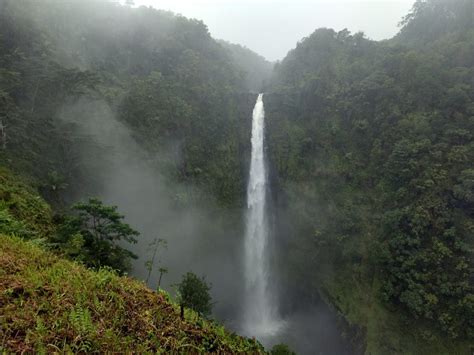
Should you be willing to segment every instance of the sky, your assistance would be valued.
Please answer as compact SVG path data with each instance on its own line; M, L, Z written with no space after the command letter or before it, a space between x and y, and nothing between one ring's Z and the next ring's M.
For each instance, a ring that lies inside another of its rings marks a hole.
M296 46L297 42L310 34L317 28L325 27L341 30L346 28L353 32L363 31L369 38L376 40L391 38L399 31L398 23L410 10L415 0L134 0L136 6L145 5L178 13L190 18L196 18L203 21L208 27L211 34L215 38L243 45L272 61L283 59L287 52Z

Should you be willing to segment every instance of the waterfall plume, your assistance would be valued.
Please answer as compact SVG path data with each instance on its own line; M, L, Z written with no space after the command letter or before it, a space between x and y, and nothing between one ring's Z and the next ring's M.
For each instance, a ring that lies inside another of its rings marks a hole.
M247 207L244 263L245 267L245 279L246 285L244 301L244 320L243 325L244 331L251 335L264 337L272 335L278 330L280 322L277 315L276 299L269 288L269 247L269 233L266 200L267 186L267 172L264 147L264 114L263 93L259 95L253 111L251 143L251 158L249 178L247 190Z

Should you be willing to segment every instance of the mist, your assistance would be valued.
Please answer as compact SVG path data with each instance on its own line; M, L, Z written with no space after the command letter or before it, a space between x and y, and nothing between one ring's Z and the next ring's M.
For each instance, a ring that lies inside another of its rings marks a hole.
M68 133L79 138L75 141L70 153L74 158L72 163L80 166L81 177L76 179L74 191L69 192L66 199L70 204L92 197L98 197L107 204L117 206L125 221L140 233L136 244L121 243L123 247L136 254L129 275L139 280L148 280L148 288L158 289L159 267L167 268L159 286L175 297L176 287L184 274L191 271L210 282L214 317L224 323L228 328L251 337L256 336L243 327L243 315L248 307L243 300L254 298L244 294L253 290L245 287L245 270L250 273L255 265L244 267L244 248L246 206L225 207L200 186L177 179L170 171L179 170L183 165L183 150L186 138L170 136L161 140L158 148L147 151L129 122L123 122L123 99L109 101L97 93L70 98L54 113L57 125L68 128ZM271 336L262 336L258 339L269 348L278 343L288 343L297 353L310 354L316 350L322 353L350 353L348 343L340 334L346 326L335 310L327 306L321 298L307 299L295 287L297 280L289 279L280 260L291 231L285 227L288 211L269 198L270 223L269 228L270 269L265 272L272 286L268 297L279 301L278 310L283 317L281 329ZM106 17L106 22L100 12L94 13L88 8L73 2L68 5L75 11L69 24L51 16L47 6L38 6L34 24L54 34L59 30L76 26L84 19L95 30L75 37L60 36L57 40L58 49L54 54L54 59L68 68L78 68L83 71L95 70L97 63L104 59L111 61L113 54L102 47L101 43L116 43L120 38L132 43L140 36L142 30L124 7L114 7L114 17ZM258 46L259 52L271 59L282 59L285 43L294 45L296 36L313 28L316 24L309 19L300 32L284 33L280 30L275 30L282 43L273 47L262 45L262 41L270 43L269 30L258 31L268 25L260 21L257 27L254 22L262 18L261 13L268 10L268 4L253 4L254 13L248 13L250 4L227 6L213 3L212 10L219 23L209 22L209 28L214 37L235 41L251 48ZM246 140L242 157L248 170L250 157L251 112L258 92L271 74L272 66L262 58L233 44L220 42L222 46L230 48L235 65L247 71L247 89L252 92L238 99L241 130ZM154 51L159 53L168 36L175 32L176 20L171 13L159 13L164 21L149 23ZM141 76L146 65L152 66L152 58L144 66L139 55L128 49L125 58L119 58L119 63ZM237 38L223 26L231 13L248 22L248 26L231 28L247 38ZM150 275L145 265L152 257L157 239L166 239L167 247L159 247ZM263 18L282 20L283 11L279 4ZM309 10L310 4L300 4L291 8L296 17ZM172 7L164 8L192 17L201 17ZM269 194L278 194L278 186L270 183ZM119 97L127 97L130 93L119 91ZM145 10L136 8L136 14L146 14ZM275 171L270 171L270 179L276 180ZM54 29L46 25L52 18ZM161 73L152 79L160 80ZM251 37L259 41L252 43ZM101 6L98 0L94 6Z
M160 266L169 269L163 276L160 286L174 296L176 292L176 285L185 273L191 271L205 278L212 285L213 315L231 329L243 333L241 314L245 308L244 265L244 233L245 214L243 209L232 210L221 208L213 199L204 201L198 187L188 184L179 184L166 177L163 164L180 164L182 143L178 141L170 141L155 157L144 151L134 139L130 130L117 119L113 109L104 101L84 97L61 108L57 118L64 124L72 124L77 133L89 138L76 147L84 165L90 167L89 174L94 175L96 182L95 189L86 188L76 196L76 200L83 200L90 196L97 196L108 204L118 206L119 212L125 216L125 221L141 233L136 244L122 244L138 256L132 265L131 276L143 281L147 279L148 273L145 263L152 258L154 247L152 243L159 238L167 240L167 248L159 247L148 283L149 288L157 289ZM269 347L275 344L285 342L300 354L312 354L316 349L321 353L351 354L350 341L341 336L342 329L350 330L341 317L320 298L308 300L301 296L292 281L286 280L278 258L278 250L285 249L285 240L291 233L284 223L289 223L286 217L288 213L284 206L270 198L271 224L270 246L273 271L269 274L273 291L279 293L282 328L272 336L262 336L259 340Z
M212 200L205 202L199 198L202 194L197 187L186 184L176 184L165 177L160 171L160 165L164 161L180 164L180 142L169 142L167 148L154 157L144 152L131 136L129 129L119 122L108 104L100 100L82 99L63 108L58 116L63 122L74 123L80 133L93 139L79 149L82 159L93 168L89 173L99 178L97 190L82 192L83 198L91 194L95 194L109 204L118 206L119 212L126 216L126 222L141 233L136 244L123 246L138 255L138 259L134 261L131 275L141 280L146 280L148 271L145 267L145 262L151 260L153 252L152 243L157 239L165 239L168 245L166 249L160 248L148 282L150 288L156 289L159 275L158 268L165 267L170 271L163 276L161 286L173 295L177 292L174 287L185 273L191 271L206 278L213 286L212 291L215 315L220 319L232 321L238 313L235 308L241 296L242 273L240 272L242 235L241 228L241 211L228 211L220 209Z
M129 334L122 325L87 333L87 350L123 350L121 342L111 338L104 349L96 334L111 334L140 344L142 335L159 330L162 315L179 326L167 335L165 350L180 352L185 345L205 351L237 352L277 348L302 354L464 353L472 350L472 247L473 115L474 32L471 0L425 0L413 0L257 1L47 0L0 0L0 181L25 181L10 191L0 189L0 236L37 239L51 254L84 264L84 273L95 276L97 266L111 268L135 281L111 275L116 271L99 270L142 291L126 298L134 305L151 303L156 316L140 318L147 332ZM63 338L42 318L44 313L30 304L35 319L26 332L20 320L7 333L7 350L33 351L32 339L42 346ZM90 225L78 203L93 197L116 208L130 226L139 233L136 243L126 243L127 235L113 234L92 216ZM211 284L209 300L206 284L200 283L204 306L185 302L177 287L189 271ZM102 329L102 317L91 301L63 319L84 315L91 329ZM148 340L143 349L162 349L159 337ZM72 333L72 350L84 329L80 323ZM48 297L35 289L24 295ZM22 301L14 291L0 294ZM130 259L124 249L138 256Z

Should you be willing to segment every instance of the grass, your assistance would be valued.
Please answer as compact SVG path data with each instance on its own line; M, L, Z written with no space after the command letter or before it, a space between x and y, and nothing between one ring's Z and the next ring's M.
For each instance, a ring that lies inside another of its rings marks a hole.
M228 331L216 323L204 320L188 309L184 320L180 319L178 306L172 303L166 293L152 291L141 282L120 276L107 269L92 271L77 263L66 260L47 252L33 242L12 236L0 235L0 352L109 352L208 353L265 352L257 340L244 338Z

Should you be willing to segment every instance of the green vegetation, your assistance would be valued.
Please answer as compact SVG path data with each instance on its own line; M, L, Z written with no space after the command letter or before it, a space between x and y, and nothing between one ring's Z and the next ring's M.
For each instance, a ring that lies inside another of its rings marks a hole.
M184 205L198 201L216 200L220 206L230 207L237 217L244 199L246 163L245 155L250 130L245 126L253 100L248 99L244 70L233 65L230 52L212 39L204 23L150 8L131 9L112 2L99 0L90 2L24 1L0 0L0 163L28 180L28 185L35 186L59 214L53 221L51 208L29 188L2 172L1 196L0 233L34 239L60 254L97 268L107 265L121 272L128 270L131 255L119 240L132 241L137 234L125 224L115 209L95 200L76 206L77 216L67 216L67 207L86 196L99 195L104 189L103 171L110 168L117 153L93 131L84 129L92 117L99 120L109 115L126 129L143 152L143 160L174 184L184 183L197 189L169 191L170 196L176 195L176 204ZM22 319L2 321L1 345L7 349L35 351L34 344L44 344L46 351L54 349L79 351L137 349L190 350L236 352L262 348L227 334L222 327L195 318L195 313L186 309L185 316L222 337L222 344L213 336L195 337L199 329L186 333L183 327L164 327L162 332L153 321L142 329L120 324L124 318L133 321L120 300L117 304L119 315L114 320L112 309L102 313L74 300L101 287L91 284L82 289L78 286L93 274L79 266L58 259L61 269L44 268L38 282L48 286L48 272L64 276L83 269L72 281L77 289L65 309L48 308L48 317L54 320L61 313L61 323L39 319L37 328L34 314L46 311L33 308L25 310L31 318L21 327ZM30 299L37 304L43 304L52 296L48 290L41 300ZM119 297L104 291L97 296L99 300ZM33 329L31 335L15 331L17 324L22 329ZM27 279L17 279L22 288L29 287ZM146 302L160 304L156 298L151 300L146 290ZM154 316L143 309L142 319ZM250 104L248 109L242 109L241 101ZM105 224L93 226L99 217ZM171 323L175 313L166 313ZM160 267L160 278L168 269ZM10 239L1 239L2 248ZM37 267L31 263L25 272ZM55 339L41 338L43 333ZM75 332L66 322L74 323ZM104 328L99 324L113 322ZM153 337L165 339L162 344ZM19 249L16 258L25 250ZM128 302L135 303L131 295Z
M96 139L93 132L80 130L89 117L100 117L108 114L98 108L99 102L106 106L109 113L131 130L133 137L148 154L149 164L174 182L194 183L203 194L186 197L198 200L217 199L222 206L232 207L242 205L244 200L246 164L245 154L248 144L249 130L244 122L248 122L249 110L242 110L242 104L247 105L245 76L256 77L235 64L231 52L213 39L202 22L145 7L134 9L103 0L67 3L48 0L39 2L31 0L22 1L2 0L0 4L0 121L5 137L0 143L0 162L40 182L44 196L57 207L83 196L95 196L104 187L99 173L110 166L110 147ZM247 50L246 54L258 62L261 58Z
M203 22L144 7L136 9L103 0L78 2L0 0L0 305L1 347L8 351L121 351L132 350L237 352L262 350L257 343L228 334L220 327L199 317L210 313L209 287L193 274L186 275L181 286L182 305L189 307L180 321L179 306L168 302L166 294L152 292L139 283L119 276L104 265L125 273L133 256L119 241L133 242L137 234L116 210L94 199L75 205L77 216L53 217L52 209L64 216L66 207L87 196L97 196L107 182L101 174L113 165L112 157L118 154L94 130L84 130L90 116L102 122L112 115L142 151L144 162L172 185L191 187L168 191L178 206L197 206L216 201L215 221L228 217L227 230L239 230L245 195L251 111L256 95L244 93L265 87L266 143L274 189L277 230L282 230L278 254L282 287L303 305L315 302L321 297L336 307L363 336L364 348L368 354L413 353L471 353L474 334L473 252L474 246L474 35L472 0L419 0L402 22L401 32L391 40L377 42L366 39L362 33L319 29L299 43L273 70L272 65L246 48L213 40ZM33 244L42 244L98 270L93 271L44 251ZM146 267L150 278L158 246ZM277 346L274 353L288 353L286 346ZM159 284L167 268L160 266ZM205 242L199 248L213 250ZM36 188L53 208L38 195Z
M217 41L229 51L235 66L240 69L240 74L244 79L245 87L248 91L255 92L262 92L270 80L273 68L273 64L267 61L266 59L247 48L237 44L233 44L222 40Z
M179 302L183 313L184 306L185 307L192 309L200 315L207 317L211 315L212 308L211 297L209 293L210 287L207 283L204 277L200 278L192 272L189 272L184 275L183 276L182 280L178 285Z
M473 249L474 245L472 163L474 156L474 95L472 79L474 75L474 30L471 1L432 1L417 1L411 14L407 16L399 36L392 40L377 43L364 38L363 34L320 29L304 40L276 67L271 92L266 97L269 154L277 176L283 218L290 227L289 247L281 251L281 258L288 261L289 268L282 271L290 285L309 297L318 291L339 308L351 324L361 326L366 333L367 353L414 352L429 349L433 352L466 353L474 336Z
M189 304L200 313L187 308L188 303L174 304L167 293L161 290L155 292L148 289L144 283L120 276L111 266L123 271L118 266L123 265L130 252L111 243L122 238L131 240L137 233L124 223L114 207L105 206L97 199L74 205L79 215L66 217L59 225L53 223L50 206L27 184L3 168L1 172L0 250L0 352L125 352L129 351L166 353L173 352L197 352L228 353L247 352L264 353L263 347L254 340L246 339L229 332L215 322L202 319L199 314L209 315L208 308L197 300L196 295L205 300L202 290L194 284L182 290L186 298L198 303ZM75 259L96 269L91 271L77 262L65 260L63 256ZM44 248L56 250L60 255L54 254Z
M143 283L119 276L108 268L92 271L76 263L59 258L33 244L14 237L0 235L0 340L0 351L13 352L153 352L163 353L194 352L230 353L243 352L261 353L263 349L255 340L245 339L227 331L217 324L197 318L192 311L187 310L185 320L180 319L178 305L171 303L166 293L150 291Z
M136 255L117 244L121 241L125 241L129 243L137 243L135 237L139 235L138 231L133 230L129 225L123 222L124 217L118 213L116 206L106 206L99 200L91 197L87 203L77 203L71 208L78 213L71 216L65 215L59 223L57 234L52 238L52 242L69 257L79 261L90 267L98 268L107 266L121 273L128 271L130 268L130 259L137 259Z
M297 354L292 351L291 351L289 347L285 344L277 344L273 346L270 353L273 355L295 355Z
M14 174L6 168L0 168L0 233L14 234L26 238L47 238L51 236L55 229L52 219L52 212L50 207L31 186L31 183Z
M130 268L130 258L137 258L134 254L117 244L121 240L131 243L136 242L135 237L139 234L127 224L122 221L124 217L119 214L116 207L103 205L99 199L89 199L88 203L77 203L72 208L76 215L53 215L51 208L31 185L28 181L12 173L4 168L0 168L0 233L8 235L15 235L27 239L40 239L50 247L62 255L81 262L90 267L97 267L108 266L117 271L124 272Z

